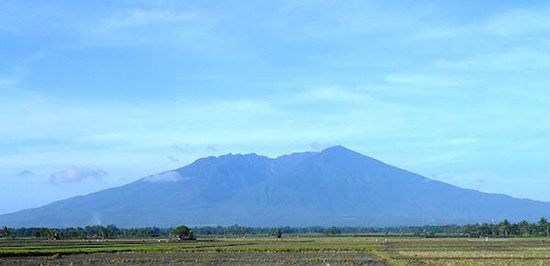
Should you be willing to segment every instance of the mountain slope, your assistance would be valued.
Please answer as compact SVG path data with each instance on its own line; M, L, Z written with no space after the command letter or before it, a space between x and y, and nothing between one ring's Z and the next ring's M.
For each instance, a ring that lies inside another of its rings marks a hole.
M515 198L497 194L489 194L461 188L427 178L389 165L340 146L335 146L318 153L312 152L296 153L272 159L254 154L212 157L202 158L187 166L175 170L146 177L130 184L56 202L38 208L25 210L0 216L0 225L17 226L46 226L55 227L82 226L92 224L115 224L121 227L156 226L167 227L184 223L192 225L225 225L238 224L254 226L271 226L290 225L294 226L321 225L378 226L453 223L464 223L507 219L514 220L526 219L533 220L550 213L550 203Z

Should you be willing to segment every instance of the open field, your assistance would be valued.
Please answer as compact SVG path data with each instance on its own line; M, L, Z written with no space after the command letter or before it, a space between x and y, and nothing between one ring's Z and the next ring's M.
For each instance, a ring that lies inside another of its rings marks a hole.
M524 238L510 239L490 239L488 242L483 239L423 239L412 238L408 239L391 239L386 247L380 250L397 261L413 265L550 265L550 240L546 239L528 239Z
M177 243L159 242L155 239L131 240L112 240L101 242L81 240L47 241L26 240L0 241L0 264L43 264L47 265L70 264L164 264L172 263L213 264L358 264L383 265L389 264L400 265L410 264L433 265L550 265L550 240L538 238L494 239L487 241L480 239L418 238L408 237L390 237L387 244L382 244L382 238L368 237L300 237L290 236L281 240L265 237L229 238L208 239Z

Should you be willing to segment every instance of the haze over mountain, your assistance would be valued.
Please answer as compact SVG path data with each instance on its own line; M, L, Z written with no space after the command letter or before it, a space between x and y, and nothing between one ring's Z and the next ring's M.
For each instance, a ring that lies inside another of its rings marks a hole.
M0 224L14 227L29 226L67 227L95 224L114 224L121 227L134 227L151 226L168 227L184 223L190 225L228 225L237 224L251 226L306 226L310 225L333 226L377 226L485 222L507 219L514 221L525 219L535 220L550 213L550 203L524 199L518 199L499 194L490 194L468 189L464 189L428 178L384 163L340 146L335 146L319 152L294 153L273 159L254 154L230 154L217 157L202 158L185 167L143 178L130 184L56 202L37 208L24 210L9 214L0 215Z

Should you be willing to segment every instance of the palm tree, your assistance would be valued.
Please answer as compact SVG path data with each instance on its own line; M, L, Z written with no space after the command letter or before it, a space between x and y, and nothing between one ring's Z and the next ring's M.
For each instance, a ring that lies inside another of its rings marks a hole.
M523 235L530 235L530 225L526 220L522 220L524 221L519 222L519 226L520 230Z
M550 225L545 217L541 217L538 224L539 225L539 229L541 234L544 234L544 231L546 231L546 236L547 238L550 237L549 230Z
M503 236L508 236L510 232L511 228L511 225L507 219L504 220L504 221L499 224L499 231L500 231L505 235Z

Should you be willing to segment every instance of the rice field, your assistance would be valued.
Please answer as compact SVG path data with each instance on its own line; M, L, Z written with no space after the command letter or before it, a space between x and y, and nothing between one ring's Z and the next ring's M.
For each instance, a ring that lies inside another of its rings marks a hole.
M390 240L387 245L381 251L397 261L412 265L550 265L550 240L539 238L489 239L471 239L462 238L458 239L400 239Z
M288 236L278 240L270 237L252 237L206 238L195 241L171 242L161 239L115 240L99 241L91 240L0 240L0 265L31 265L106 264L144 264L142 265L185 263L191 264L254 265L288 264L333 265L550 265L550 240L541 238L491 239L443 238L388 237L386 242L383 237L312 237Z

